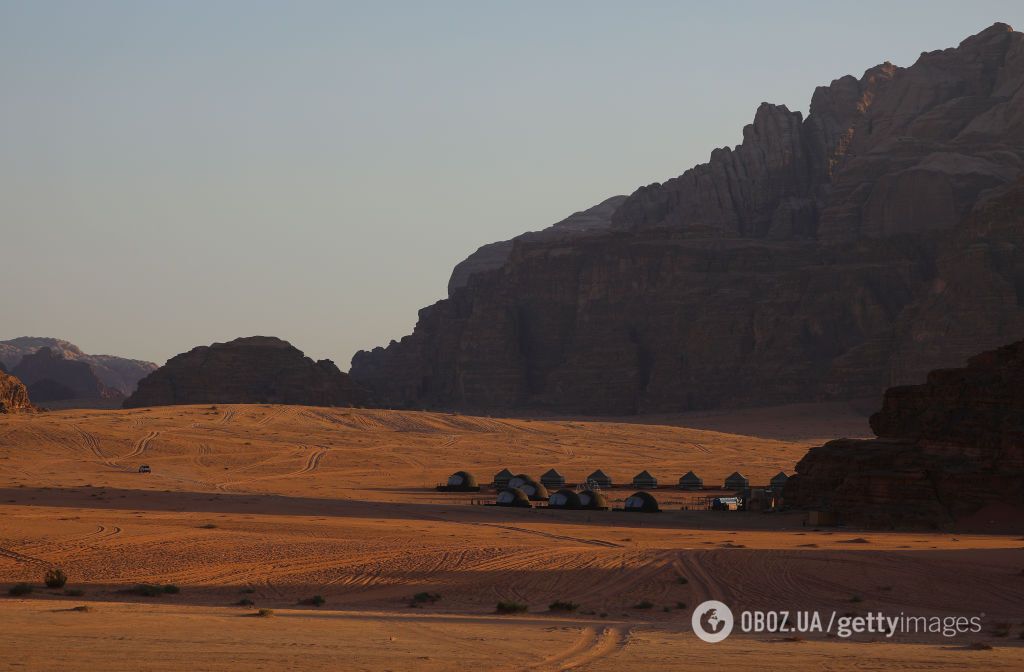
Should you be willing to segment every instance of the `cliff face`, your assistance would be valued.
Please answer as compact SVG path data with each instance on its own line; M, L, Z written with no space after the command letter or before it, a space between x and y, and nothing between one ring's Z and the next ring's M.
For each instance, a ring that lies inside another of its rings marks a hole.
M789 506L837 511L846 521L879 525L945 525L988 504L1024 506L1024 340L971 358L966 368L932 371L923 385L897 387L886 391L882 409L871 417L871 426L879 438L871 441L838 440L812 450L797 464L796 475L787 482L784 499Z
M40 337L21 337L0 342L0 362L10 370L17 366L26 355L32 354L41 348L46 347L66 360L81 361L91 366L96 375L104 385L126 395L134 391L137 381L157 368L155 363L107 355L90 355L85 353L77 346L61 339Z
M0 370L0 414L20 412L33 410L26 387L19 379Z
M74 399L92 400L116 398L122 396L120 392L108 387L102 383L91 366L85 361L65 359L60 352L56 352L47 347L42 347L32 353L25 355L11 372L28 386L29 393L36 402L59 401Z
M347 406L365 403L365 393L329 360L314 361L286 341L271 337L247 337L228 342L198 347L177 356L139 382L137 391L123 403L125 408L180 404L221 403L266 403L332 406Z
M604 231L611 227L613 215L618 207L626 200L627 196L614 196L593 207L573 214L561 221L541 231L524 233L511 240L495 242L483 246L454 268L449 281L448 288L449 294L467 285L471 276L480 273L501 268L509 260L515 243L568 241L588 233Z
M874 396L890 385L920 380L928 370L961 362L970 354L1024 334L1024 244L1019 176L1024 172L1024 36L998 23L955 48L925 54L909 69L882 64L858 79L847 76L815 91L807 118L782 106L762 104L738 148L714 150L710 161L666 182L641 188L615 207L610 226L550 240L514 239L505 259L453 277L449 298L422 310L413 335L353 358L351 375L389 405L492 409L528 407L591 413L625 413Z

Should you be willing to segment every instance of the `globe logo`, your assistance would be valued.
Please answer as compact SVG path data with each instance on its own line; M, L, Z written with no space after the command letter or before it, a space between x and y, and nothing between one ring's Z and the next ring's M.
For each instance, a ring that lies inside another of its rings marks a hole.
M716 643L722 641L731 634L734 624L733 615L729 607L720 601L709 600L700 604L693 612L691 622L693 630L698 637L707 643Z

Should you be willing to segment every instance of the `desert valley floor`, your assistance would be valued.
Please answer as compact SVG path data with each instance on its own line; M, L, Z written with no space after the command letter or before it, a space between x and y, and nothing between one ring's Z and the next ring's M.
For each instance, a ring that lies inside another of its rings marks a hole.
M683 494L670 487L656 491L664 512L651 514L511 509L471 505L477 495L437 493L432 487L457 469L468 469L485 482L502 467L537 475L553 466L574 482L599 467L623 483L645 468L670 485L691 468L711 484L740 469L756 484L794 465L808 448L832 437L869 435L866 419L844 406L805 406L634 420L503 419L442 413L247 405L170 407L124 411L70 410L0 417L0 669L37 670L282 670L659 670L678 665L807 670L838 669L1018 670L1024 668L1024 537L1005 527L1006 512L987 512L964 531L927 533L805 527L797 513L726 513L680 510ZM705 599L719 599L738 609L809 609L925 615L986 615L984 632L951 640L930 636L841 640L818 634L798 639L736 634L720 644L704 644L690 632L691 608ZM41 587L42 572L57 565L67 572L73 596ZM141 584L177 584L181 593L144 598L126 591ZM525 614L497 615L494 606L503 599L530 605ZM576 613L551 613L547 606L558 599L579 603ZM36 585L29 596L6 596L18 581ZM410 607L414 593L439 594L438 601ZM614 506L633 490L611 490ZM327 600L320 607L301 603L316 594ZM257 608L273 609L273 617L256 618ZM152 465L152 474L137 474L140 463Z

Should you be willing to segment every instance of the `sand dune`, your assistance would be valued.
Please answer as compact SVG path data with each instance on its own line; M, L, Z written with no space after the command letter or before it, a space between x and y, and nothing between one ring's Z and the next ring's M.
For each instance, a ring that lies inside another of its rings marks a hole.
M805 528L797 514L724 514L678 510L689 496L672 489L658 490L663 514L504 509L469 505L477 495L436 493L431 487L456 469L467 468L485 480L502 467L538 474L553 465L573 481L600 467L622 482L645 467L669 485L690 468L712 483L739 468L756 484L793 465L822 430L850 434L865 426L862 417L828 406L808 428L806 407L764 413L738 413L733 434L725 416L705 417L704 430L685 427L686 418L657 418L652 424L554 419L500 419L433 413L248 405L120 411L64 411L0 419L0 583L39 582L46 567L63 566L80 597L37 588L31 596L0 598L0 662L23 669L78 669L180 669L186 665L198 669L368 669L448 669L469 664L481 669L661 669L679 660L817 669L828 659L833 668L1019 669L1024 657L1019 631L1024 601L1024 540L1018 535L926 533ZM926 634L867 644L811 635L801 642L774 642L768 636L737 635L718 645L703 644L688 631L692 606L713 597L737 609L804 609L949 615L986 613L985 632L952 641ZM147 598L124 592L138 583L177 584L181 594ZM525 616L497 616L494 604L504 600L528 604ZM581 605L575 614L548 614L547 604L566 599ZM440 594L440 600L410 608L410 598L419 591ZM255 618L243 599L276 612L272 618ZM988 641L993 651L963 651L970 641ZM299 603L316 594L327 600L319 609ZM65 634L59 653L47 644L57 631ZM1004 621L1012 624L1007 638L992 632ZM610 496L619 502L633 490L618 487ZM137 474L139 463L152 465L153 474ZM88 604L92 612L67 611Z

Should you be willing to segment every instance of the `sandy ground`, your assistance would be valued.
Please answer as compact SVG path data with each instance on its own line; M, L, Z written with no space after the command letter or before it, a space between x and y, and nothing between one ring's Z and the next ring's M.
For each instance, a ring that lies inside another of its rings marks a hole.
M646 468L668 486L692 468L710 485L738 468L756 484L793 465L810 446L830 437L867 435L865 418L836 405L614 421L482 418L450 414L249 405L121 411L72 410L0 418L0 588L30 581L36 590L25 597L0 596L0 669L167 669L447 670L465 666L490 670L658 670L681 663L799 669L1021 669L1024 664L1024 538L1017 534L890 532L803 527L800 515L681 511L689 496L669 487L657 490L663 513L580 512L472 506L473 495L436 493L432 486L457 469L468 469L486 481L502 466L536 475L555 466L573 482L600 467L619 482ZM691 609L705 599L720 599L734 609L817 610L823 613L982 617L983 632L947 639L935 634L863 635L848 641L813 632L794 642L772 634L735 634L721 644L703 644L690 630ZM52 565L66 569L73 596L41 587L42 573ZM138 583L176 584L181 592L146 598L126 592ZM495 615L498 600L528 604L527 614ZM579 603L575 614L547 611L555 599ZM441 598L412 608L411 597L422 591ZM316 594L327 600L320 608L300 603ZM621 502L633 489L615 488L610 499ZM273 609L271 617L255 617L255 608ZM140 463L152 465L153 474L136 473ZM972 642L993 646L992 650L968 650Z

